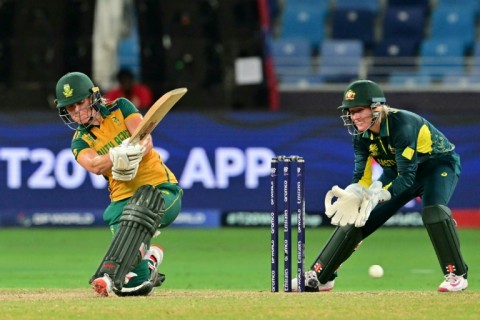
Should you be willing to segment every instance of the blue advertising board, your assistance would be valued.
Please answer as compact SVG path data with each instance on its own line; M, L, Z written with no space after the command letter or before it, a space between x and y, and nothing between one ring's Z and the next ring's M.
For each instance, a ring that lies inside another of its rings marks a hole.
M248 211L269 212L269 187L270 159L276 155L299 155L304 157L306 162L306 211L320 212L324 210L324 194L334 185L346 186L350 183L353 166L353 155L351 140L339 117L285 113L196 113L170 112L153 133L154 145L177 177L185 192L183 207L186 211L197 212L202 210L219 213ZM76 216L81 221L88 221L90 211L101 212L109 201L104 178L87 172L76 163L70 151L70 143L73 132L59 120L40 113L27 120L9 115L2 118L0 129L0 226L16 216L30 212L70 212L84 208L81 214ZM471 138L480 130L480 125L452 124L438 127L455 143L462 158L463 173L451 204L452 208L467 209L480 208L480 201L475 191L480 180L480 168L477 164L480 157L480 141Z

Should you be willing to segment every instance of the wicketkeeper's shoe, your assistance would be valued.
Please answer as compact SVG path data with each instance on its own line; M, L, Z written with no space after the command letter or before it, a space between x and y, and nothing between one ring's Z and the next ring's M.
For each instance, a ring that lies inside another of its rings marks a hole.
M112 291L112 281L108 275L104 275L103 277L97 278L96 279L92 281L92 287L95 292L101 296L103 296L107 297Z
M439 292L456 292L461 291L467 288L468 287L468 283L467 279L465 279L463 275L456 275L452 273L448 273L450 274L445 275L445 279L440 285L438 289Z
M334 286L334 280L328 282L324 284L320 283L320 282L317 277L317 275L315 271L310 270L305 272L305 292L323 292L332 290ZM298 282L297 278L293 278L291 283L292 291L297 291L298 289Z

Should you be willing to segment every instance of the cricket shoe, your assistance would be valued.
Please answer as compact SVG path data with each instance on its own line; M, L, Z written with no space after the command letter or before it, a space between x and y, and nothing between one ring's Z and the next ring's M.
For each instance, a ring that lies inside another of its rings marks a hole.
M96 279L92 281L92 287L93 289L98 295L106 297L112 292L113 285L112 281L109 276L106 273L103 277L97 278Z
M330 281L326 282L328 283L323 284L318 280L316 272L312 270L305 272L305 292L323 292L330 291L333 289L334 285L334 280ZM298 292L298 282L297 278L293 278L291 283L292 291L296 292L297 290Z
M454 273L450 273L446 275L445 274L445 279L440 285L438 288L439 293L440 292L456 292L461 291L467 288L468 287L468 283L467 279L465 279L463 275L455 275Z
M120 290L113 288L113 292L118 296L122 297L131 296L147 296L151 295L154 291L154 287L152 282L149 279L141 284L135 287L126 288L124 287Z

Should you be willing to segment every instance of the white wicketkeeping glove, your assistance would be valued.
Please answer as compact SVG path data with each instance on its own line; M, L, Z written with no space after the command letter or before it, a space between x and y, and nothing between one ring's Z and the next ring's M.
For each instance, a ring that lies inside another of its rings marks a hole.
M133 179L137 173L139 164L142 159L145 147L139 144L129 144L129 139L125 139L120 146L109 149L109 155L113 165L112 168L112 175L115 180L125 181L129 181Z
M363 187L357 182L346 187L345 190L337 186L333 186L332 189L327 192L325 199L325 204L326 214L331 220L332 225L344 226L348 224L354 224L359 214L359 209L363 199ZM335 196L337 199L332 205L332 201Z
M391 196L390 192L386 190L382 189L382 183L379 181L374 181L368 189L364 189L363 199L361 203L359 213L357 218L355 221L355 227L363 227L368 219L372 210L374 209L379 202L390 200Z

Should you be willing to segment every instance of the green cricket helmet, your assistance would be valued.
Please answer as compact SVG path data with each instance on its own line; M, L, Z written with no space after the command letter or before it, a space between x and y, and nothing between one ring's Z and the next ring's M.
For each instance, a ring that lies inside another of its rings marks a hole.
M95 87L91 79L86 75L80 72L70 72L61 77L58 81L56 87L56 108L62 108L80 101L88 97L93 93L92 89Z
M365 106L370 106L378 103L382 104L386 102L386 100L383 92L379 85L372 81L368 80L357 80L348 85L344 92L342 104L336 109L342 110L356 107Z
M386 100L383 92L379 85L372 81L368 80L357 80L348 85L344 92L342 105L337 108L342 111L341 118L348 131L352 135L358 135L362 134L374 125L381 114L375 108L385 104ZM359 131L352 119L349 109L356 107L369 107L372 111L372 115L371 122L368 128L364 130Z
M101 94L99 88L93 84L92 80L86 75L80 72L70 72L61 77L56 84L56 96L55 103L60 117L66 125L73 129L77 128L78 124L73 120L66 107L81 101L84 99L91 97L90 106L94 111L93 115L99 111L102 103ZM94 116L91 116L89 124L84 124L84 126L89 126L93 121Z

